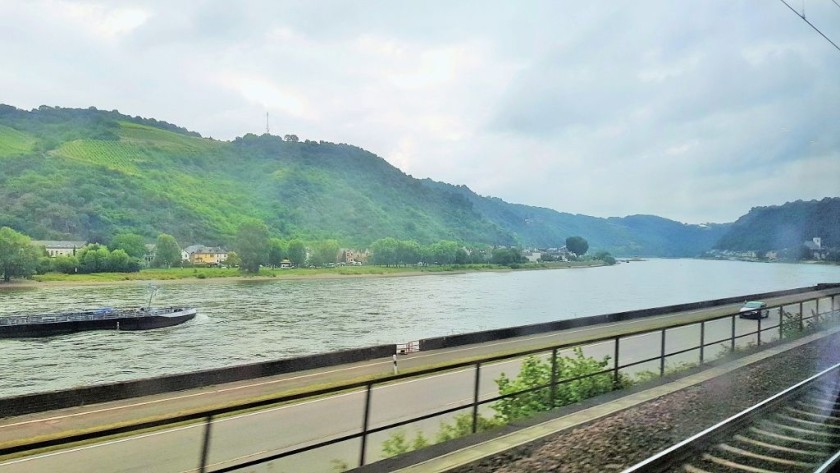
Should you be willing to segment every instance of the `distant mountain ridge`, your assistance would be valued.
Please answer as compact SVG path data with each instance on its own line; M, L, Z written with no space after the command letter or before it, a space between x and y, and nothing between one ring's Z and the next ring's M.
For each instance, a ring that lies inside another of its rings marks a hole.
M411 177L370 152L351 145L249 134L231 141L211 140L170 123L124 115L114 111L41 107L30 112L0 104L0 202L0 226L8 226L39 239L80 239L107 241L120 231L132 231L153 239L159 232L171 233L182 243L227 244L245 218L259 218L277 237L312 239L334 238L349 246L366 246L378 238L413 239L423 243L449 239L471 244L537 247L560 247L568 236L579 235L589 240L591 251L606 250L618 256L695 256L711 248L726 233L730 224L690 225L654 216L638 215L619 218L600 218L511 203L492 197L480 196L466 187Z
M819 200L789 202L782 205L755 207L731 225L730 230L713 246L719 250L764 252L778 250L800 248L804 242L820 237L825 248L840 248L840 197L827 197Z
M580 235L587 239L591 247L608 251L616 255L625 256L635 255L675 257L680 256L697 256L710 248L728 230L728 224L691 225L651 215L636 215L624 217L601 218L561 212L545 208L509 203L497 198L479 196L465 186L455 186L426 179L423 184L433 188L459 193L468 199L479 213L531 245L539 247L555 246L569 236Z

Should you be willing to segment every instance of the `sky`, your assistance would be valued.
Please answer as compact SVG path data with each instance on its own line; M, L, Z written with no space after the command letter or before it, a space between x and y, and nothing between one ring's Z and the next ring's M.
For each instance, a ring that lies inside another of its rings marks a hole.
M840 51L780 1L763 0L459 1L186 1L166 0L82 1L0 0L0 102L28 110L42 105L104 109L167 121L213 138L229 140L247 133L264 134L268 112L270 133L356 145L377 154L407 174L470 187L475 192L513 202L599 217L652 214L688 223L731 222L755 206L840 196ZM836 44L840 44L840 4L834 0L789 0L790 4Z

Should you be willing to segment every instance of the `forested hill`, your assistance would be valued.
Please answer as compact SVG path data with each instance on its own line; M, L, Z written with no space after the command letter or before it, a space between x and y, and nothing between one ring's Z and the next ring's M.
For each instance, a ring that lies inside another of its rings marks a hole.
M815 237L821 237L823 247L832 248L840 247L840 198L826 198L819 200L789 202L779 206L756 207L737 220L714 247L721 250L766 252L772 250L795 249L801 247L803 242L810 241Z
M618 255L693 256L711 247L726 226L693 226L651 216L604 219L503 202L497 198L479 196L465 187L412 178L374 154L351 145L249 134L230 142L209 139L167 122L123 115L115 111L43 107L29 112L0 104L0 202L0 227L7 226L38 239L81 239L106 242L119 231L139 233L153 240L160 232L172 234L182 244L228 244L243 220L255 217L265 222L275 236L282 238L323 239L332 237L349 246L366 246L378 238L414 239L421 243L446 240L497 245L560 247L568 236L584 235L593 250L605 249Z
M606 219L583 215L566 213L544 208L509 203L497 198L479 196L465 186L455 186L426 179L424 183L431 188L460 194L470 201L478 212L521 240L540 247L550 247L572 235L584 235L592 247L605 250L617 255L684 256L696 256L711 248L726 231L729 224L690 225L651 215L636 215L619 218L615 217Z

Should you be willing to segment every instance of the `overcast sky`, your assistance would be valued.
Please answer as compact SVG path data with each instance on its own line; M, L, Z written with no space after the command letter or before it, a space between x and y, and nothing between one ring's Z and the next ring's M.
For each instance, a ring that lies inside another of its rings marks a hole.
M188 1L0 1L0 102L27 109L44 105L97 108L164 120L221 140L264 131L267 111L272 134L295 133L302 139L350 143L372 151L411 176L467 185L476 192L513 202L602 217L653 214L689 223L733 221L752 207L840 195L840 52L778 0L612 1ZM791 4L836 43L840 44L840 6L832 0L792 0Z

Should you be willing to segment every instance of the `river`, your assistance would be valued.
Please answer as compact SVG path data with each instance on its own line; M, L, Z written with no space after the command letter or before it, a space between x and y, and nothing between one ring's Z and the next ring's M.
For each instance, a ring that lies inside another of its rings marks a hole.
M187 305L199 308L197 318L180 326L143 332L87 332L40 339L0 339L0 358L3 362L0 397L192 371L370 345L407 342L429 337L674 304L814 285L823 282L840 282L840 266L673 259L624 263L610 267L525 271L457 273L401 277L284 280L176 282L163 285L154 305ZM0 289L0 315L23 312L47 312L110 306L143 306L148 283L83 286L53 286Z

